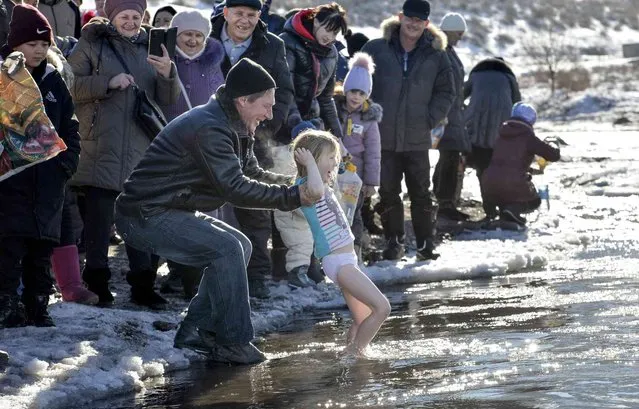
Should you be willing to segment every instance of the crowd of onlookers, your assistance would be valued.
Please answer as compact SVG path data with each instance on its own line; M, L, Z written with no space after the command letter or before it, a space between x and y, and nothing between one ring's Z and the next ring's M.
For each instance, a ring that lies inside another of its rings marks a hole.
M95 10L80 10L82 4L74 0L27 0L22 5L3 0L0 9L0 39L3 59L16 50L24 54L27 67L42 93L46 112L69 149L56 157L0 182L0 328L25 325L52 326L47 307L56 280L64 300L105 307L115 301L110 290L109 245L125 239L132 302L161 310L168 301L155 289L160 258L153 246L132 245L115 230L114 204L153 140L134 118L138 93L144 91L171 124L210 101L239 62L248 58L263 68L275 83L272 112L257 118L252 138L239 138L232 146L244 168L254 159L262 172L294 176L296 171L291 142L306 130L327 130L338 140L345 160L355 163L362 186L352 227L355 251L361 264L367 234L384 236L383 258L401 260L406 250L402 180L407 189L418 260L436 260L435 229L437 217L462 222L470 217L458 209L465 167L476 168L487 220L499 218L523 225L526 221L521 214L539 207L538 197L526 173L535 153L557 161L559 152L538 141L532 128L537 116L530 105L518 103L521 99L515 74L502 58L487 58L472 68L468 76L455 48L468 29L462 15L448 12L439 24L430 21L430 4L425 0L406 0L401 11L381 23L381 38L371 39L348 28L347 11L336 2L288 12L284 17L271 12L269 0L227 0L216 6L209 18L202 10L178 11L171 6L161 7L150 17L145 0L97 0ZM246 270L248 290L252 297L268 298L267 278L286 279L292 287L309 287L324 279L307 216L295 206L234 206L234 192L218 192L224 200L212 209L196 208L238 230L249 239L252 249ZM189 299L197 294L203 270L178 255L166 258L170 272L161 291L182 291ZM174 58L148 54L150 27L177 27L177 45ZM180 189L171 200L171 207L190 209L207 188L200 184ZM439 159L431 179L430 149L439 149ZM154 149L179 149L166 138L153 144ZM444 126L438 145L434 147L431 130ZM247 85L239 81L231 90L244 97ZM212 178L232 176L212 171ZM287 183L274 177L271 183ZM228 83L225 95L232 97Z

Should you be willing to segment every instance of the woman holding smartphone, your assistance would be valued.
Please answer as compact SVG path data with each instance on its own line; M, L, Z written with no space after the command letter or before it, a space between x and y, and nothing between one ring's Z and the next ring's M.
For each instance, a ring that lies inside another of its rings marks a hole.
M162 57L147 54L149 34L141 25L143 14L147 6L145 0L107 0L104 10L109 19L95 18L83 28L81 38L69 59L75 75L75 81L71 90L76 106L76 112L80 125L82 154L77 172L72 180L73 184L82 188L86 203L85 225L86 261L83 277L89 289L99 296L99 304L106 305L113 303L113 296L109 290L110 270L108 264L108 252L110 228L113 223L114 202L124 183L151 142L134 118L136 96L132 86L136 85L159 104L168 105L175 103L180 92L176 68L164 47ZM133 302L153 308L162 308L166 301L153 290L158 258L126 246L130 269L127 275Z

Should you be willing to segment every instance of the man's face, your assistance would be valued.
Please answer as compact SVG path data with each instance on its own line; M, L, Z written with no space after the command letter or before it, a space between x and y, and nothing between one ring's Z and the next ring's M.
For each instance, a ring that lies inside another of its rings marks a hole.
M400 22L400 35L410 39L415 40L419 39L430 22L427 20L422 20L416 17L408 17L401 13L399 14Z
M463 31L446 31L445 33L447 37L449 45L454 47L455 46L462 40L464 33Z
M228 8L226 7L222 10L227 24L227 35L235 42L242 42L251 37L258 22L260 17L260 11L254 9L249 7L240 6Z
M268 90L264 95L251 102L248 97L240 97L236 99L236 106L241 118L250 134L254 134L257 128L261 122L272 119L273 115L272 109L275 104L275 88Z

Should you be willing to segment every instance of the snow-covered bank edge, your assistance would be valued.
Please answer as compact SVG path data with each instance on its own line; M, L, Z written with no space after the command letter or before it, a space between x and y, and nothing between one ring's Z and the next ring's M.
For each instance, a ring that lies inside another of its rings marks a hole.
M4 374L0 374L0 409L41 408L53 409L71 407L143 389L145 380L153 378L160 380L166 373L187 368L191 362L204 359L199 355L187 350L172 348L175 331L162 332L154 329L152 323L157 320L179 322L180 309L160 313L140 310L114 309L103 309L59 302L51 306L51 313L57 324L57 328L19 328L0 331L0 349L5 349L11 354L10 365ZM528 269L542 269L547 263L546 256L521 249L502 254L479 257L462 259L453 257L454 250L443 247L444 258L428 263L416 263L413 257L401 263L382 262L367 269L367 273L382 289L388 285L425 283L444 280L467 279L516 273ZM285 283L271 285L272 298L266 301L255 303L252 317L257 333L262 334L275 331L293 320L295 316L306 310L343 304L338 288L328 281L313 289L290 290ZM496 241L484 244L497 247Z

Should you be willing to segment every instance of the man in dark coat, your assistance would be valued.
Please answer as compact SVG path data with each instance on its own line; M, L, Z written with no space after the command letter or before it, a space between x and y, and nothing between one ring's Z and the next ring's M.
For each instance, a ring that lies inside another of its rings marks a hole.
M429 151L431 147L430 130L446 118L455 97L455 89L451 64L446 54L446 37L440 30L429 24L430 4L424 0L405 0L402 13L382 23L383 38L370 41L361 49L373 57L376 67L371 98L381 104L385 114L380 127L382 150L380 187L380 211L387 244L383 254L386 259L397 260L404 256L404 212L401 194L401 181L405 177L411 204L411 216L416 238L419 259L435 259L432 205L429 191L430 179Z
M251 242L244 234L225 223L199 212L213 211L228 202L238 207L251 208L276 208L286 211L314 203L320 197L310 197L305 186L285 186L292 178L265 171L259 167L253 152L253 136L260 122L272 118L276 83L264 69L245 57L229 71L226 83L207 104L194 108L171 122L155 139L129 178L116 202L116 225L126 242L133 247L165 257L176 262L202 270L203 274L197 295L193 299L175 338L175 346L190 348L207 354L214 361L248 364L263 361L265 356L249 342L254 338L249 299L246 267L251 255Z
M433 189L439 205L438 216L443 216L451 220L466 220L469 216L456 209L456 202L462 187L464 170L463 155L470 152L470 142L463 121L463 99L464 67L454 48L463 36L466 29L466 23L463 17L457 13L449 13L444 16L439 28L446 34L448 42L446 52L451 63L456 93L454 102L448 114L443 136L437 147L440 155L433 176Z
M273 118L260 124L256 131L255 154L260 166L269 169L273 166L268 150L269 143L282 126L287 117L288 107L293 99L293 87L286 60L284 43L279 37L267 31L267 27L260 19L260 10L262 6L260 0L228 0L222 13L212 18L212 29L211 36L222 42L226 53L221 67L224 75L228 74L230 67L243 57L250 58L262 66L275 80L277 87L275 94L276 103L273 109ZM264 283L265 277L271 274L271 261L267 245L271 235L272 219L271 211L263 210L234 208L234 213L242 232L248 236L253 245L253 251L248 270L250 295L255 297L266 298L269 293Z

